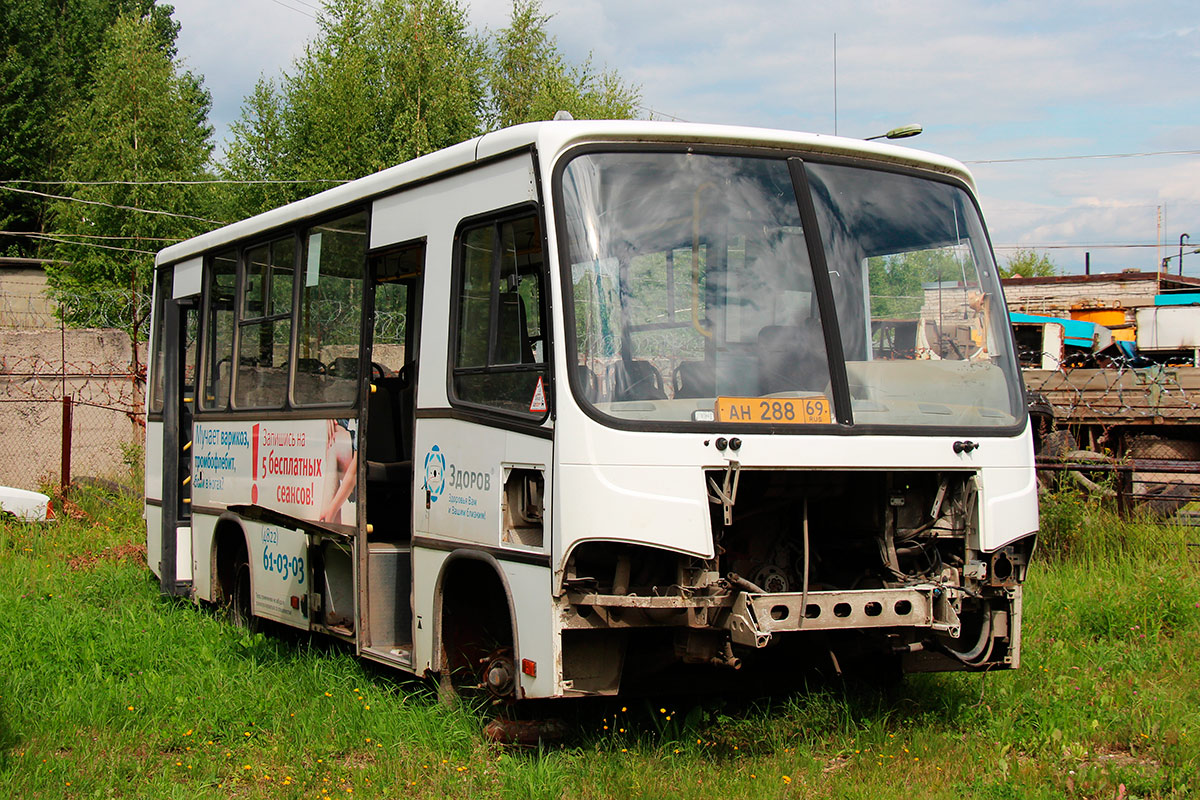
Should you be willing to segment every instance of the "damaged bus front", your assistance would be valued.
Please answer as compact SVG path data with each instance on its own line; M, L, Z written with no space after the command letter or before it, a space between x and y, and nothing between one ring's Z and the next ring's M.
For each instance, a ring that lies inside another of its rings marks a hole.
M593 143L565 151L553 174L567 377L559 377L554 589L563 694L604 694L674 674L685 664L793 674L804 661L841 671L855 665L923 670L1014 668L1019 664L1022 584L1038 526L1033 459L1021 384L994 260L967 172L952 162L894 148L862 145L856 153L843 141L839 152L773 148Z

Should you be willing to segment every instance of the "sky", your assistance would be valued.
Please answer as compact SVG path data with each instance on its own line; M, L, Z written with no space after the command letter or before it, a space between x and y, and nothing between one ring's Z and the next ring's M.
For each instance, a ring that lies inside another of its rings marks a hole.
M1193 0L1047 2L1043 0L840 0L833 2L762 0L541 0L550 31L568 60L610 68L641 89L643 116L699 122L738 124L866 138L907 123L921 123L925 133L902 144L960 159L972 169L997 256L1002 263L1019 247L1047 255L1066 273L1081 273L1089 251L1093 273L1154 268L1168 255L1170 272L1177 272L1180 234L1193 234L1184 248L1184 274L1200 276L1200 204L1200 19ZM316 32L319 0L174 0L179 55L186 68L201 75L214 100L211 117L220 144L257 79L286 72ZM479 32L502 29L508 20L511 0L460 0Z

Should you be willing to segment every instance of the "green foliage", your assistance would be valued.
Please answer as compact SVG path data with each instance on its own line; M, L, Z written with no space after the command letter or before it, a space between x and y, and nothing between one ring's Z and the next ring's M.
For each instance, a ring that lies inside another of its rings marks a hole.
M1044 254L1039 256L1035 251L1020 249L1008 256L1004 265L999 269L1002 278L1019 277L1050 277L1060 274L1061 270Z
M7 0L0 4L0 132L0 181L55 180L71 148L60 137L62 110L73 107L86 96L93 63L104 42L107 30L121 14L147 19L162 50L173 56L177 25L171 18L172 7L156 5L152 0ZM45 204L42 199L18 193L0 191L0 230L44 231ZM38 245L31 239L17 239L3 245L10 255L38 256Z
M480 132L484 98L484 52L482 42L469 31L463 9L451 0L330 0L320 16L321 32L297 61L292 72L277 82L262 79L244 105L241 119L234 124L225 164L227 176L235 179L350 180L464 140ZM310 194L316 186L251 187L237 194L234 216L241 216Z
M86 100L68 108L60 118L63 146L70 153L62 178L88 182L106 181L135 183L79 186L73 192L74 201L60 201L52 207L54 230L65 237L112 237L87 239L88 245L60 243L54 252L60 262L47 268L48 279L68 323L77 326L111 324L112 306L117 305L123 328L135 337L141 336L147 310L136 302L149 286L154 252L171 239L195 235L211 227L204 219L204 196L179 185L147 185L138 182L201 179L211 153L211 130L205 122L210 99L194 75L179 72L151 18L119 18L107 31L104 45L97 56ZM147 209L168 213L143 213L113 206ZM96 243L116 249L100 249Z
M871 294L871 316L876 319L917 319L925 302L923 284L942 281L960 281L963 276L962 254L956 248L939 248L868 258L868 265Z
M595 70L590 57L581 65L568 65L559 50L556 41L545 28L551 16L542 14L538 0L514 0L509 26L495 34L489 67L490 123L496 128L526 122L552 119L558 110L568 111L577 119L626 119L635 117L641 90L622 81L614 70Z
M489 40L470 32L464 6L457 0L329 0L322 9L319 33L293 67L276 79L261 79L231 128L232 138L225 155L224 172L228 179L310 181L315 183L237 187L227 217L242 217L307 196L322 185L318 181L351 180L471 138L494 127L550 118L562 108L581 118L628 118L635 114L638 91L622 82L614 71L596 71L589 60L578 66L567 64L545 27L547 18L536 1L515 3L511 24Z

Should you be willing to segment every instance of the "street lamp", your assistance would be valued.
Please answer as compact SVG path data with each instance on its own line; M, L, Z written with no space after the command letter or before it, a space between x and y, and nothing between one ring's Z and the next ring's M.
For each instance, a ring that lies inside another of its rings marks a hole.
M1190 234L1184 233L1180 235L1179 248L1179 275L1182 276L1183 272L1183 254L1184 240L1190 238Z
M919 123L915 123L894 128L883 134L870 137L865 137L864 141L876 140L885 138L890 140L895 139L909 138L920 134L923 130L923 126Z

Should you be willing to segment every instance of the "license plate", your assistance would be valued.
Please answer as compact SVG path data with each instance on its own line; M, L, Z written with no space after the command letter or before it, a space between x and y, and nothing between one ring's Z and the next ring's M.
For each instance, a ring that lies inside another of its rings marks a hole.
M800 398L719 397L716 403L716 414L718 422L764 423L769 424L828 424L831 420L831 412L829 400L823 396Z

